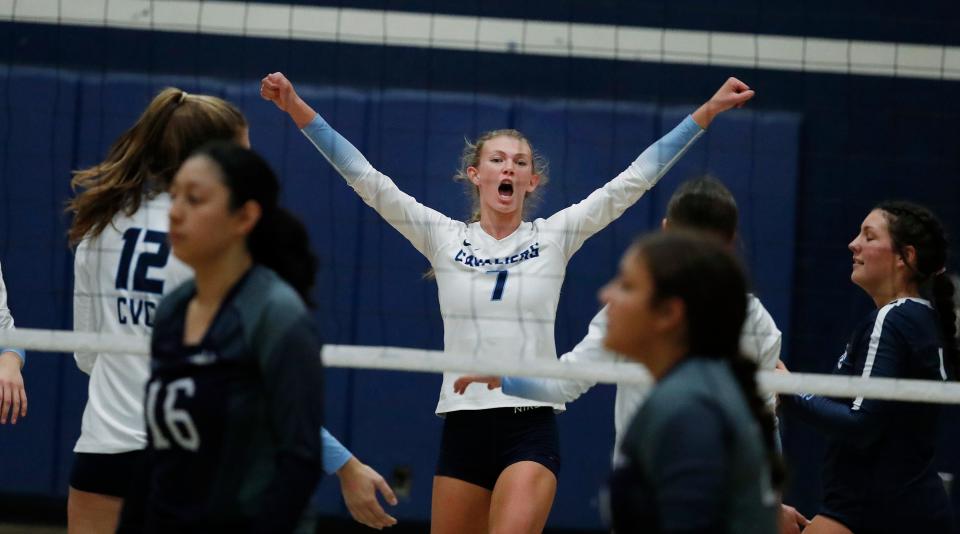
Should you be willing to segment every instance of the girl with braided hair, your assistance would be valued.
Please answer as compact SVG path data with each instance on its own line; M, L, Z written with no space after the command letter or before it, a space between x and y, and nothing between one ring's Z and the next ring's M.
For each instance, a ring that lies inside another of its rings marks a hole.
M819 513L804 531L810 533L952 532L952 515L949 500L933 464L940 409L938 405L868 399L830 399L812 395L782 396L782 407L788 416L795 416L815 426L829 438L823 474L823 502ZM863 221L859 235L848 245L853 255L852 281L866 291L878 307L856 329L834 370L835 374L948 381L957 379L958 356L952 281L946 274L947 240L941 224L928 209L912 203L897 201L880 203Z

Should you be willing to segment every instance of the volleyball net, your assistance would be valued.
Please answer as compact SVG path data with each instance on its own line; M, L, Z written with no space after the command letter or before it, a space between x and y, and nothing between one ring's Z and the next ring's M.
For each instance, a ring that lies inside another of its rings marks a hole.
M628 384L644 388L651 388L654 380L642 365L626 362L577 363L558 360L521 360L488 356L484 358L467 355L447 354L441 351L394 347L327 345L322 349L322 360L327 367L431 373L451 372L478 375L538 377L615 384ZM762 370L757 373L759 391L781 394L815 394L843 398L859 397L898 401L960 404L960 383L926 380L825 375L814 373L783 373ZM36 351L64 353L82 352L149 356L148 341L139 336L107 335L85 332L28 329L0 330L0 346L14 346Z

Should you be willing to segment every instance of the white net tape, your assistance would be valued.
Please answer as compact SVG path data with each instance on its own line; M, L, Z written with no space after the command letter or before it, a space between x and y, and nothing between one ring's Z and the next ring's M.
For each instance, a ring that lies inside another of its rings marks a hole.
M341 345L326 345L323 349L324 365L331 367L426 372L450 372L505 376L531 376L607 383L634 384L649 387L652 382L649 374L642 365L623 362L576 364L559 361L536 361L462 357L438 351L406 348ZM890 400L960 404L960 383L908 379L870 378L804 373L781 374L769 371L761 371L757 374L759 387L762 391L791 394L814 394L845 398L859 397ZM46 352L85 352L130 354L146 356L150 353L147 340L138 336L104 335L94 333L54 330L18 329L0 331L0 347L11 346Z

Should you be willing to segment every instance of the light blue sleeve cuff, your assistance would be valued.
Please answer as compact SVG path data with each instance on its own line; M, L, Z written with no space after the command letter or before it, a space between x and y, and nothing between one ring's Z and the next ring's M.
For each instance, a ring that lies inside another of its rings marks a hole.
M349 461L353 455L331 434L325 428L321 427L322 455L323 469L326 474L330 475L334 474Z
M558 398L554 392L543 385L543 380L523 377L501 377L501 388L503 393L509 395L543 402L564 403L567 399Z
M0 348L0 353L7 352L11 352L15 354L20 358L22 366L26 365L25 364L25 352L23 349L13 348Z
M706 130L700 127L692 117L692 115L687 115L678 126L673 129L667 136L672 137L676 136L674 141L682 145L686 145L690 141L705 132Z

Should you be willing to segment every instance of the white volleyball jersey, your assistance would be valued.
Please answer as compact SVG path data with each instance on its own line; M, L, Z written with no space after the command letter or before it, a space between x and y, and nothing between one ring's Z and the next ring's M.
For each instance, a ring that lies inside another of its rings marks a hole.
M0 268L0 328L5 329L14 329L14 320L7 304L7 292L2 273L2 268Z
M769 313L757 297L748 293L746 315L740 338L740 351L743 356L756 362L761 370L774 370L780 357L782 335ZM520 397L555 402L572 402L597 384L593 381L519 377L503 377L503 390ZM627 357L606 349L603 342L607 331L607 309L605 305L590 322L587 335L569 352L560 357L561 361L572 363L611 362L631 362ZM620 444L634 416L642 404L651 385L617 384L614 415L615 431L615 445L613 451L613 466L622 465L623 457L620 451ZM776 395L768 392L764 399L772 413L776 411Z
M156 308L162 296L193 276L192 270L172 256L167 238L170 197L163 192L152 199L145 199L136 213L129 217L121 213L96 237L86 238L78 245L75 256L74 329L80 331L143 336L146 340L151 334ZM146 444L143 410L143 393L149 374L149 359L143 356L114 354L76 353L75 358L80 369L90 375L88 400L83 413L81 434L73 451L83 453L119 453L142 449Z
M440 307L444 325L444 352L459 357L520 360L555 359L554 320L567 263L585 240L620 216L660 179L704 131L689 116L667 135L642 153L626 170L581 201L545 219L523 222L512 234L498 241L483 231L479 224L459 222L423 205L398 189L392 180L375 169L365 158L318 115L303 131L357 193L429 260L436 274ZM511 407L548 406L563 410L563 404L537 401L505 395L500 389L490 390L479 386L468 388L465 395L454 394L453 384L461 374L445 373L436 413L441 414L453 411Z

